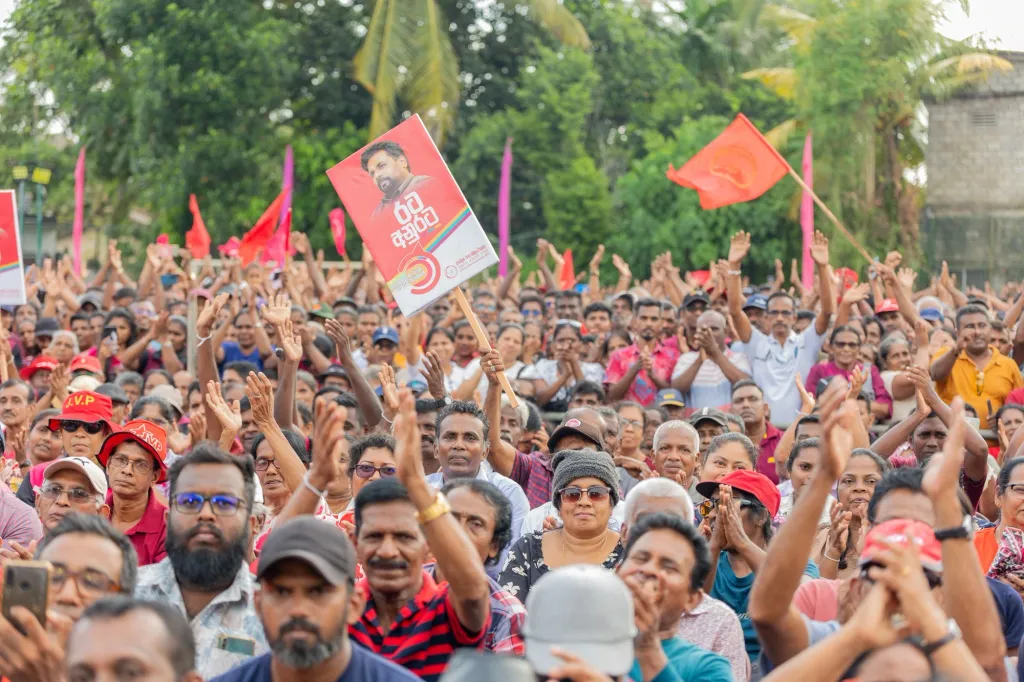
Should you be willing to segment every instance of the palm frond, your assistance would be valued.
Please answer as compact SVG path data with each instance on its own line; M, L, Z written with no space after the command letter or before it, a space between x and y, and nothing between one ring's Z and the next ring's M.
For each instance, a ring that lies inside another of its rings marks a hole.
M421 115L426 126L437 144L441 145L446 134L454 124L456 106L461 92L460 75L458 61L448 35L448 26L435 0L422 0L423 15L417 35L417 53L412 65L405 97L412 109Z
M795 69L791 67L766 67L744 72L741 76L746 79L759 81L781 98L788 100L794 100L797 77Z
M368 136L372 139L387 131L392 125L397 97L403 81L403 70L412 62L416 35L413 23L403 16L398 0L377 0L366 35L361 46L354 59L354 79L373 95L373 104Z
M796 119L788 119L763 135L777 150L782 149L788 140L797 130L801 126L801 122Z
M951 73L959 77L967 74L978 73L987 75L995 71L1006 72L1014 68L1012 63L1006 59L990 53L975 52L950 57L934 63L929 66L929 74L936 78Z
M799 45L806 45L809 41L812 33L818 22L814 17L789 7L768 3L761 9L760 20L764 23L776 27L784 31Z
M572 12L559 0L529 0L526 4L530 13L563 44L588 50L592 44L583 26Z

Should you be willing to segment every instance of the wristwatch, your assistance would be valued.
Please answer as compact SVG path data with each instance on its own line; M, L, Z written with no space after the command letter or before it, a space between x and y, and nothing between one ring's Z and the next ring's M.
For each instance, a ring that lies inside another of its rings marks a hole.
M445 394L443 398L439 398L435 399L434 404L434 410L439 410L443 408L452 404L453 400L449 394Z
M973 534L973 518L969 515L965 515L961 525L943 529L936 530L934 534L937 540L942 541L957 539L970 539Z
M926 642L922 644L921 648L924 654L929 657L935 652L951 642L961 637L961 631L956 622L952 619L948 619L947 623L948 629L947 633L939 639L932 642Z

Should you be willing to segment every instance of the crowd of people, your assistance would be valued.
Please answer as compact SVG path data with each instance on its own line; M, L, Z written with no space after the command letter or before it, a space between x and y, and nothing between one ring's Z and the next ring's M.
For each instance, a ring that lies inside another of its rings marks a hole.
M0 307L0 534L5 571L34 559L49 567L46 618L7 603L0 617L0 677L10 682L174 681L263 682L519 681L628 682L834 680L881 682L1019 680L1018 651L1024 637L1024 335L1022 288L962 288L945 267L924 286L894 251L859 273L831 262L827 238L814 234L812 287L778 263L769 284L755 285L743 271L751 237L739 231L707 271L681 272L668 253L657 256L643 282L614 254L615 285L602 286L603 246L574 287L559 287L560 254L542 239L530 277L512 250L508 275L465 285L483 340L453 296L442 296L417 316L402 315L368 253L359 267L325 268L302 233L293 234L298 256L284 265L196 262L160 244L149 247L137 280L127 274L116 242L91 280L76 276L67 259L28 268L26 305Z

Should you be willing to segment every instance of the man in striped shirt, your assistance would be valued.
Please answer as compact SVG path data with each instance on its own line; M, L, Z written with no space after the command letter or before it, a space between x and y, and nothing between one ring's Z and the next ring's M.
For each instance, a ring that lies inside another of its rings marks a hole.
M481 648L491 622L491 587L476 549L452 513L445 497L428 483L424 474L413 397L407 389L400 392L401 409L395 420L397 476L372 482L361 490L355 500L355 536L357 557L366 574L356 585L365 595L366 607L359 621L350 626L350 636L359 644L403 666L428 682L437 682L457 647ZM440 585L422 569L430 553L447 582Z

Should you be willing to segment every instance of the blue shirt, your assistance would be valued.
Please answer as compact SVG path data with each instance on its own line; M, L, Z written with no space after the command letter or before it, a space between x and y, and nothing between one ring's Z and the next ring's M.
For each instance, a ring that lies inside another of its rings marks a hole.
M748 604L750 591L756 577L753 572L743 577L737 577L734 572L729 561L727 552L722 551L719 556L713 589L709 595L724 602L738 614L743 631L746 651L752 661L757 661L761 648L754 626L748 615ZM814 578L819 578L820 574L816 565L813 561L808 560L804 575Z
M378 655L368 651L354 642L350 641L351 657L348 665L336 682L422 682L419 678L404 668ZM252 659L220 676L213 678L212 682L271 682L271 654L269 653Z
M661 641L662 648L668 660L667 666L651 682L733 682L734 678L730 664L725 657L703 649L678 637ZM635 661L629 675L631 680L642 681L643 677L639 662Z
M220 366L220 371L223 372L223 368L230 363L240 361L245 361L253 363L258 367L260 371L264 371L264 364L258 348L254 348L252 352L248 354L243 353L237 342L231 341L224 341L221 347L224 353L224 359Z
M1010 586L998 580L986 577L986 581L996 603L997 608L1005 641L1009 650L1015 650L1024 636L1024 604L1020 595Z

